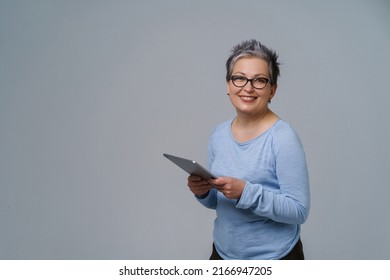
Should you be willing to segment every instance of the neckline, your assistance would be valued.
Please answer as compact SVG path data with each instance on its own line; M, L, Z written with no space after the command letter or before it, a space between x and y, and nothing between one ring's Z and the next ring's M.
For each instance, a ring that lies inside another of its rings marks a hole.
M236 118L236 117L232 119L231 118L230 124L228 127L230 137L236 144L241 145L245 145L249 144L254 141L260 138L264 135L270 132L278 123L282 121L279 117L273 124L271 124L273 125L258 135L251 139L247 141L241 142L238 141L233 134L232 130L232 126L233 122Z

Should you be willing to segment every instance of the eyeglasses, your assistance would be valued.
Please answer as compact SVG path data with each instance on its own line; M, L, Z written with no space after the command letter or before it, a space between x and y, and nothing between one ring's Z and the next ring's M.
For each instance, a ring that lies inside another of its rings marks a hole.
M230 78L230 79L235 86L238 87L242 88L245 87L249 80L253 88L258 89L262 89L266 87L267 83L271 82L270 81L270 79L262 77L255 78L251 79L249 79L243 76L236 76L232 75Z

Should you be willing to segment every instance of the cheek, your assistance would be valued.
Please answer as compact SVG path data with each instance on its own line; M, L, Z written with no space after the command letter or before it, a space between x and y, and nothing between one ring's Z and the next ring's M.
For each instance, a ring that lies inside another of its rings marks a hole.
M227 92L230 93L235 93L241 89L239 88L238 88L233 85L231 84L233 83L228 83L227 86Z

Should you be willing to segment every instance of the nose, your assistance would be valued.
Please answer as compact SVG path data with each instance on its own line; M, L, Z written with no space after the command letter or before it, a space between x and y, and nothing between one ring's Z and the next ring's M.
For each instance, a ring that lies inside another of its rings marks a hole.
M246 85L244 86L244 90L247 92L252 92L254 89L252 85L251 81L248 81Z

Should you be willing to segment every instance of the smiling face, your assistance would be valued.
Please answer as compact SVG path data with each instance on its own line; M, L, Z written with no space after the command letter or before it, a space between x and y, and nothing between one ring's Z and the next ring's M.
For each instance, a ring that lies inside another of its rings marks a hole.
M233 84L231 80L229 80L227 88L231 102L236 109L238 115L251 115L256 116L262 114L268 110L268 103L274 95L276 91L276 85L272 85L268 82L263 89L255 89L249 81L244 87L238 87ZM232 76L240 76L248 79L261 78L270 78L267 61L256 57L244 57L237 60L233 67Z

